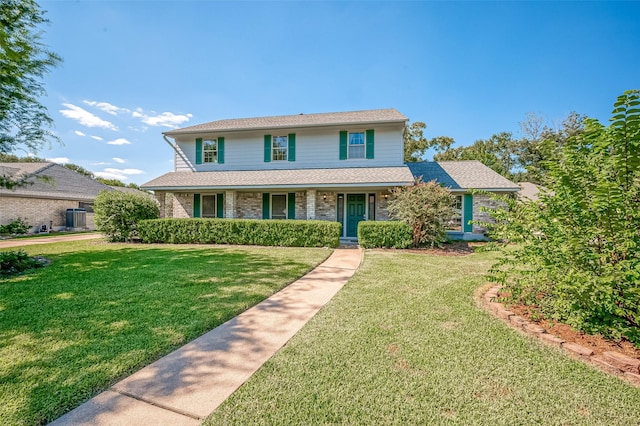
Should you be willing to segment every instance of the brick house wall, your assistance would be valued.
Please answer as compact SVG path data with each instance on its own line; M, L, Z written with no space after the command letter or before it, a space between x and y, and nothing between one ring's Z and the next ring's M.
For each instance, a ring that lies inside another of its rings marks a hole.
M79 208L79 201L75 200L45 199L40 198L18 197L12 197L0 196L0 224L6 225L19 217L25 220L34 230L42 225L49 227L52 221L54 230L58 230L66 227L66 210L72 208ZM86 228L92 230L96 228L93 222L93 213L87 213Z

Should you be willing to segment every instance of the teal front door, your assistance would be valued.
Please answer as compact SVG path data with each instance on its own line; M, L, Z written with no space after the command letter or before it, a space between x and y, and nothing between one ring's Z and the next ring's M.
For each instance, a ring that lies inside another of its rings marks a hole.
M357 231L359 221L365 220L366 199L365 194L347 194L346 237L357 237Z

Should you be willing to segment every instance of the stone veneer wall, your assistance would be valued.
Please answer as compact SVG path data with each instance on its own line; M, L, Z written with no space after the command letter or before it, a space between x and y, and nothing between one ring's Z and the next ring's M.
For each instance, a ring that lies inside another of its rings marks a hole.
M337 221L336 209L337 203L337 193L331 192L318 191L316 194L316 215L315 213L316 220ZM324 198L324 194L326 194L327 198L325 202Z
M305 220L307 217L307 208L306 191L299 192L295 192L295 220Z
M262 219L262 192L256 192L248 193L246 192L236 192L236 218L245 219Z
M388 197L386 200L384 197L385 194L389 196L390 195L388 191L375 192L376 199L375 214L375 219L383 221L389 220L389 214L387 209L388 205Z
M25 197L0 197L0 224L5 225L20 217L35 229L43 225L49 227L52 221L54 230L58 230L66 226L66 210L72 208L79 208L79 201L69 200L49 199L45 199ZM86 229L95 229L93 222L93 213L87 213Z
M194 193L173 193L172 212L172 218L189 218L193 216L193 201Z
M490 222L494 222L488 212L481 211L480 208L483 207L494 209L500 207L500 203L490 198L490 196L483 194L473 194L473 220L476 221ZM486 228L475 224L473 226L473 233L482 233L486 231Z

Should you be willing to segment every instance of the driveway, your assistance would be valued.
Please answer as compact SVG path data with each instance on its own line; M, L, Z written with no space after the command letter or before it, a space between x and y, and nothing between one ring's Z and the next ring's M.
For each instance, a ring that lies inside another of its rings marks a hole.
M65 235L46 237L19 239L0 240L0 250L7 248L17 247L30 245L43 244L68 241L77 241L101 238L103 234L96 232L89 233L84 233Z

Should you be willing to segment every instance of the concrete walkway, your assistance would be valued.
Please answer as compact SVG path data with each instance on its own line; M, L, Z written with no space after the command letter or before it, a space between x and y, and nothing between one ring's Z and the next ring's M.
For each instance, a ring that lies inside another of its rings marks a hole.
M67 235L62 235L58 236L17 239L0 240L0 249L10 248L23 246L53 243L67 241L77 241L84 240L101 238L103 234L95 232L90 233L82 233Z
M354 273L361 261L363 251L358 248L338 249L323 263L306 275L271 297L181 348L137 372L55 421L50 425L198 425L238 388L292 337L335 295Z

